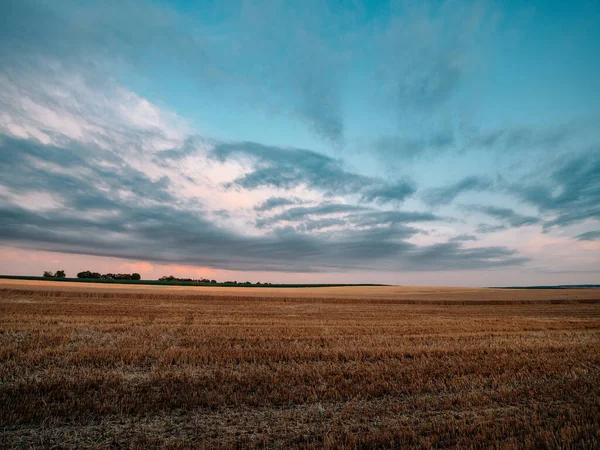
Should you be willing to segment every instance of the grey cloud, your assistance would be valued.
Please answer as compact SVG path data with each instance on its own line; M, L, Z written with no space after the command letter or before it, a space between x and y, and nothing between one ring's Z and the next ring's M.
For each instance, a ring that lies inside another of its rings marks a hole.
M449 242L455 242L472 241L476 241L477 239L478 238L474 235L467 234L463 234L456 236L449 239Z
M362 195L362 200L368 202L373 202L373 201L382 203L391 202L401 202L415 193L417 189L413 183L404 181L400 181L392 184L386 184L365 189Z
M446 152L485 152L514 155L526 155L536 151L543 151L545 155L561 152L566 147L574 144L579 145L583 142L597 142L599 117L593 117L572 121L554 126L518 126L486 130L471 128L464 126L454 129L450 128L429 130L421 136L383 136L372 139L367 145L389 164L396 160L409 160L428 155L437 156Z
M326 228L337 226L343 226L347 224L347 220L343 218L323 218L325 219L313 220L308 219L304 221L298 228L299 232L300 231L310 232L320 230Z
M509 265L517 265L526 262L528 258L524 258L516 256L516 251L498 246L493 247L463 248L460 243L450 242L451 243L434 244L423 249L413 257L413 261L418 265L431 261L435 258L448 262L449 265L455 264L454 268L458 270L464 269L469 266L466 256L476 259L483 258L486 260L485 267L490 267L489 264L498 267Z
M177 68L202 89L237 89L242 103L254 103L268 113L284 113L299 118L320 136L336 145L342 143L344 128L339 89L341 76L346 64L321 32L327 26L329 17L323 14L324 8L317 8L321 13L316 16L309 6L299 10L280 3L260 6L255 2L242 8L234 7L227 20L236 33L224 40L201 22L181 13L174 7L149 1L129 0L118 2L40 2L33 0L7 0L0 3L0 57L6 67L20 67L30 72L32 64L45 69L44 64L53 58L68 68L81 72L103 72L102 68L116 63L138 72L154 67L157 61ZM285 56L287 64L272 64Z
M498 231L506 230L508 226L504 225L497 225L483 224L479 224L476 229L476 232L481 234L488 233L492 233Z
M354 224L361 226L375 226L381 224L388 224L393 225L397 224L421 222L435 221L440 220L440 217L428 212L396 211L368 211L355 217Z
M269 187L290 189L301 185L305 185L323 192L327 195L358 195L365 201L376 201L381 203L395 201L399 202L411 195L416 189L413 184L407 181L400 181L390 184L378 178L370 177L350 172L343 168L341 161L312 151L301 149L286 149L249 142L240 143L217 143L211 153L212 157L220 161L224 161L233 158L250 158L257 164L253 171L235 180L228 187L237 186L246 189L255 189L261 187Z
M257 220L256 224L259 228L282 221L298 221L306 218L310 216L318 216L349 213L357 211L362 211L366 209L365 207L344 204L326 203L317 206L305 207L296 207L290 208L283 212L270 217Z
M436 221L441 218L427 212L401 211L385 211L353 205L341 204L329 204L325 203L317 206L291 208L279 214L273 216L260 218L256 222L257 227L262 228L275 225L283 221L290 222L295 222L293 229L302 230L320 229L326 226L341 225L352 228L375 227L392 228L396 230L402 229L406 236L414 234L419 230L405 226L410 223ZM342 215L342 217L333 219L324 219L312 220L313 216L324 216L332 214Z
M79 143L71 142L69 146L59 147L52 145L45 145L35 141L19 139L7 136L0 136L0 161L2 165L0 183L21 191L36 190L57 193L68 198L74 207L84 207L90 209L108 209L118 204L115 198L119 195L116 191L107 193L101 189L107 186L117 186L119 191L128 193L144 201L171 202L175 199L168 191L170 180L166 176L155 181L151 180L142 173L128 165L113 153L97 148L86 147ZM61 171L44 170L43 165L49 163L68 169L68 173ZM93 155L86 159L84 154Z
M298 200L281 197L271 197L260 204L254 207L254 211L260 212L269 211L277 207L290 205L298 203Z
M472 192L480 192L491 188L493 185L492 181L484 178L473 176L469 176L451 185L441 188L428 189L423 195L424 201L432 206L445 205L450 203L462 193L471 191Z
M559 166L553 170L545 180L513 184L510 189L515 195L524 201L537 207L542 214L556 216L544 223L545 228L556 226L564 226L590 219L600 220L600 152L596 149L587 152L563 159Z
M197 135L190 135L185 138L180 146L173 148L156 152L153 157L153 161L161 165L163 162L172 161L178 161L197 152L200 145L210 143L210 141Z
M554 126L541 127L527 126L521 126L484 131L478 130L466 130L464 138L466 146L476 149L514 151L528 151L532 149L542 149L546 152L550 149L561 149L575 138L585 138L594 134L598 124L598 118L570 122Z
M593 241L600 240L600 231L590 231L581 234L577 236L577 239L581 241Z
M467 207L468 210L481 212L506 223L508 225L513 228L540 223L542 221L537 217L521 215L509 208L504 208L491 206L473 205Z
M314 188L322 190L328 193L350 193L359 191L369 185L372 180L366 177L345 171L341 166L340 161L312 151L299 149L285 149L248 142L241 143L222 143L215 146L211 153L214 158L224 161L232 157L250 157L257 162L256 170L236 180L234 184L247 189L253 189L258 187L267 186L278 188L292 188L302 184L306 184Z
M51 209L32 209L33 205L18 205L8 198L0 197L0 242L24 248L187 264L207 265L219 268L240 270L323 271L350 269L395 270L443 270L459 268L481 268L520 264L525 261L507 248L503 252L493 247L474 250L456 247L417 246L406 241L416 231L403 224L411 220L427 220L427 214L394 212L360 211L349 212L374 225L369 228L349 229L312 234L289 228L257 236L244 235L218 226L208 220L202 208L190 209L171 197L166 181L153 181L119 161L121 168L111 174L103 169L113 155L89 147L84 153L77 143L64 143L62 158L55 147L3 137L0 146L2 160L1 184L16 192L44 191L59 197L63 204ZM75 165L60 166L69 169L68 174L40 164L31 155L46 155L47 162L65 160L77 153L81 156ZM322 212L338 210L341 207L323 206ZM119 194L125 186L132 196L123 197ZM76 176L83 170L86 176Z

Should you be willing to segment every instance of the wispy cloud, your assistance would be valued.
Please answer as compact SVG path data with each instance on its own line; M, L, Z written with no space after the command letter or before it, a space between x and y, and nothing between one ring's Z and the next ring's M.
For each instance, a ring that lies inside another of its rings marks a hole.
M523 215L516 212L512 209L493 206L473 205L465 206L466 209L483 213L500 221L513 228L529 225L537 224L541 222L541 219L537 217Z
M600 240L600 231L590 231L581 234L577 236L577 239L583 241L595 241Z
M379 65L379 74L387 95L402 115L409 111L429 113L432 109L444 105L456 92L478 57L476 44L486 39L492 32L497 17L488 3L480 2L459 4L454 2L417 3L400 2L392 7L392 14L377 38L377 52L380 52Z
M260 212L269 211L275 208L283 206L293 205L298 203L298 200L281 197L271 197L266 200L260 204L255 206L253 210Z
M589 151L563 158L558 167L552 170L546 179L537 181L519 183L512 186L512 192L526 202L537 207L542 214L554 217L547 220L544 224L546 228L566 226L575 223L590 219L600 220L600 152L594 148Z
M116 162L120 169L107 171L104 165L114 156L97 148L83 152L80 143L66 143L61 147L3 136L1 143L2 167L11 167L11 173L2 173L3 183L18 192L42 191L50 193L59 200L57 207L49 209L25 209L20 199L3 197L0 215L2 222L0 235L3 243L47 250L168 262L204 265L220 268L242 270L308 271L347 268L370 268L416 270L427 267L431 270L441 270L459 262L458 267L490 267L523 263L523 259L516 256L514 251L482 248L477 251L454 246L451 253L444 247L419 247L404 240L416 232L402 224L412 220L434 218L421 214L394 212L367 211L356 219L364 228L359 229L345 228L336 232L314 235L289 228L279 228L260 236L246 235L215 225L201 207L194 210L182 208L169 191L169 181L166 177L155 182L122 161ZM292 211L284 214L283 219L293 219L312 214L361 211L362 207L324 205L316 208ZM78 169L67 173L52 164L60 157L69 160L72 155L71 167ZM94 154L93 159L80 156Z
M227 185L229 187L237 187L245 189L256 189L262 187L268 187L282 189L290 189L303 185L322 191L326 195L358 195L363 201L370 202L375 201L383 203L392 201L401 202L414 193L417 189L411 181L387 182L380 178L371 177L351 172L344 168L342 161L310 150L291 148L282 148L249 142L240 143L217 143L209 155L223 163L232 159L240 161L247 160L252 167L250 171Z
M490 189L493 185L492 181L485 178L474 176L469 176L451 185L439 188L433 188L424 192L423 197L425 202L433 206L446 205L450 203L460 195L465 192L479 192Z

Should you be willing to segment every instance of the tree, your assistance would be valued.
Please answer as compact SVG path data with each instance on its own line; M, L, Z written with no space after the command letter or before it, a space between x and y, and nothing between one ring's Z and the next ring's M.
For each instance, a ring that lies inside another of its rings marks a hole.
M134 280L141 280L141 277L139 273L134 273L132 274L131 275L131 279Z
M56 278L65 278L66 276L65 271L63 270L57 270L54 276Z
M92 272L88 270L89 271L84 271L80 272L77 274L77 278L88 279L96 279L101 278L101 274L100 273Z
M45 278L54 278L54 274L52 272L48 271L44 271L43 276Z

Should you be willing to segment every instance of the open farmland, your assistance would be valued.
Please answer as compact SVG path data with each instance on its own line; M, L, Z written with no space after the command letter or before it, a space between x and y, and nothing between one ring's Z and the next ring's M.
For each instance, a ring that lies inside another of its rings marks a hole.
M593 448L600 446L600 290L521 290L379 287L308 288L304 289L171 287L70 284L1 280L0 289L0 447L37 448L260 447L352 448L356 447Z

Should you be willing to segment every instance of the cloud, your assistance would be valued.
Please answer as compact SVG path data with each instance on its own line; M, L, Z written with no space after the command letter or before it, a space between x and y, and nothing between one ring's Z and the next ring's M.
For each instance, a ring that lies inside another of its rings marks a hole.
M355 54L346 47L349 34L339 22L341 38L331 38L331 13L324 7L313 18L314 4L299 9L280 3L268 8L249 3L224 21L235 33L222 35L162 4L130 0L116 3L7 1L0 5L0 55L2 62L0 100L0 242L26 248L239 270L324 271L355 269L414 271L496 267L521 264L526 260L512 250L501 247L466 248L457 240L448 245L417 245L408 241L421 231L420 224L444 219L427 211L402 211L398 205L414 196L418 186L409 179L385 179L349 170L342 160L309 150L262 145L254 142L225 142L192 133L185 121L119 85L111 73L127 77L169 67L218 96L230 96L270 113L296 117L328 143L338 147L344 140L344 118L341 94L346 69L372 60L366 49ZM415 51L416 64L401 59L398 72L393 66L399 59L373 54L375 66L393 71L389 79L399 102L423 113L445 103L454 95L467 67L462 65L471 43L451 42L452 52L439 51L439 42L418 44L424 52ZM455 146L455 134L441 133L422 140L397 141L407 154ZM436 10L432 24L439 29L443 11ZM407 31L413 36L420 30L411 26ZM273 65L286 54L286 63ZM459 186L461 192L475 187Z
M540 150L547 152L551 149L560 149L576 140L587 139L596 135L598 118L588 118L551 126L525 126L525 125L488 130L465 130L463 138L466 147L477 150L506 151L510 152Z
M320 205L307 207L296 207L290 208L280 213L270 217L257 220L257 226L261 228L268 225L283 221L298 221L313 216L318 216L338 214L345 214L368 209L364 207L346 204L329 203L325 203Z
M463 248L460 243L454 242L448 243L434 244L423 249L412 259L415 264L420 266L426 263L436 264L434 260L438 259L451 267L454 263L454 269L459 270L465 269L469 266L468 259L485 259L484 267L501 267L505 265L520 265L529 259L516 256L516 251L501 246L491 247Z
M479 224L476 228L476 232L481 234L488 233L492 233L494 232L506 230L508 228L507 225L497 225L483 224Z
M409 237L421 231L410 227L405 224L421 222L439 221L440 217L428 213L409 211L384 211L356 205L329 203L324 203L316 206L306 207L294 207L273 216L260 218L256 222L256 226L260 228L279 226L282 222L286 222L288 228L300 231L312 231L335 226L343 230L355 230L369 228L393 229L397 235L401 229L404 237ZM320 216L332 216L336 217L323 218Z
M314 14L315 5L301 8L289 6L284 2L246 3L232 9L223 25L236 31L225 38L216 34L205 22L194 19L171 6L152 1L128 0L117 2L58 2L42 3L32 0L8 0L0 3L0 16L4 19L0 28L0 57L6 67L24 67L35 65L42 68L58 61L69 70L103 73L103 67L124 67L136 73L145 73L160 67L174 67L202 89L236 90L241 104L251 103L260 107L267 113L283 113L301 120L318 135L331 143L338 145L343 141L344 128L339 86L345 63L336 47L336 43L324 38L322 33L331 19L324 8L316 8L321 14ZM286 64L272 64L285 58Z
M463 124L458 127L427 127L418 135L412 135L408 132L401 135L386 135L367 140L365 145L372 150L387 163L398 160L408 161L428 155L434 157L453 152L458 155L468 152L475 153L484 152L497 155L506 155L513 160L517 156L530 157L537 152L542 152L546 156L562 152L565 147L579 146L597 143L599 118L595 116L582 119L569 121L561 124L548 126L537 126L523 125L492 129L481 129Z
M537 207L543 215L553 217L545 221L544 228L550 228L556 226L563 227L575 223L590 219L600 220L600 153L596 148L590 151L563 158L553 169L546 179L540 180L539 172L535 173L539 181L516 183L511 186L511 192L524 201Z
M400 159L407 160L415 158L427 152L434 152L438 153L449 150L456 147L456 138L454 132L448 129L434 132L420 138L394 135L388 135L377 137L372 144L373 149L382 157L389 160Z
M400 181L390 184L381 179L357 174L345 170L341 161L313 151L293 148L288 149L249 142L238 143L217 143L209 155L222 163L229 160L248 161L253 169L227 185L227 187L236 187L250 190L265 187L280 189L292 189L299 186L306 186L320 191L327 195L357 195L364 201L375 201L383 203L394 201L400 202L414 193L416 189L410 181Z
M445 247L417 246L405 240L417 231L405 225L409 221L433 219L430 214L395 211L371 211L359 206L325 205L295 213L299 219L309 213L334 213L344 211L355 215L354 222L362 227L312 234L289 228L278 228L261 235L243 234L215 224L198 204L191 209L184 199L173 198L168 179L154 180L129 166L126 161L112 161L114 153L85 144L65 141L62 147L3 136L0 142L3 186L17 193L16 197L0 196L0 240L5 244L25 248L143 260L153 263L177 263L238 270L327 271L346 269L417 270L445 270L450 268L487 267L521 264L524 260L508 249L501 253L497 248L465 249L456 245L450 253ZM53 208L25 208L18 195L31 191L47 192L61 200ZM118 166L120 170L105 170L109 160ZM65 164L52 164L62 159Z
M469 176L451 185L441 188L435 188L424 191L423 198L426 203L432 206L436 206L449 204L462 193L471 191L478 192L490 189L493 185L490 179L474 176Z
M254 210L258 212L270 211L271 210L278 207L291 205L299 203L297 199L292 199L281 197L270 197L259 205L255 206Z
M483 2L463 4L448 1L431 3L398 3L398 8L393 8L386 23L379 24L379 34L376 38L376 51L377 71L381 79L381 84L387 98L391 98L401 112L407 111L428 113L448 102L460 87L463 80L477 60L476 45L484 41L494 28L494 12Z
M593 241L600 240L600 231L590 231L581 234L577 236L577 239L581 241Z
M536 224L541 222L541 219L537 217L521 215L509 208L504 208L492 206L472 205L464 208L473 211L481 212L505 223L510 227L515 228L523 226Z
M368 202L373 202L373 201L382 203L391 202L401 202L415 193L417 189L414 183L406 181L400 181L392 184L382 184L379 186L375 186L364 190L362 196L362 200Z
M461 234L449 239L449 242L455 242L472 241L476 241L477 239L478 238L474 235L466 234Z

